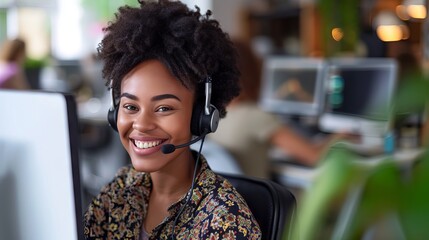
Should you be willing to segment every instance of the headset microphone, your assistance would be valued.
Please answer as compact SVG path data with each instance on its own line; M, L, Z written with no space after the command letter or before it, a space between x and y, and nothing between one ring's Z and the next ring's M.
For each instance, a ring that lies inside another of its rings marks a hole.
M165 144L161 147L161 151L165 154L169 154L173 152L178 148L186 147L187 146L191 145L196 142L198 141L207 135L207 133L203 133L203 134L195 138L187 143L178 145L169 144Z

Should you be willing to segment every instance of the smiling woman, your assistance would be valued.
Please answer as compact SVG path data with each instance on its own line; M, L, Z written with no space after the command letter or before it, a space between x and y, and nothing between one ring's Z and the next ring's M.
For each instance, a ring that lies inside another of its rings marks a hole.
M182 173L186 173L191 174L190 169L183 166L193 166L193 159L189 149L183 148L170 154L166 155L160 151L161 143L167 143L178 144L189 141L191 137L190 123L194 101L194 92L181 84L168 70L162 63L157 60L148 60L136 66L130 73L125 76L121 85L121 98L118 113L118 120L117 124L122 143L131 157L132 162L135 169L142 172L153 172L168 168L174 171L183 169Z
M245 200L225 178L213 172L201 152L190 150L189 143L199 139L203 142L205 135L216 130L218 121L226 115L225 106L239 93L238 80L239 74L236 64L236 51L227 34L220 29L217 21L212 19L210 11L203 15L198 8L194 11L189 9L182 2L161 0L157 2L143 2L136 8L126 6L119 8L116 18L105 30L106 34L99 48L99 54L104 63L103 75L112 90L113 106L109 113L109 123L119 134L122 144L131 158L131 165L121 168L113 180L102 189L99 195L95 197L84 215L85 235L87 239L124 239L261 239L261 231Z

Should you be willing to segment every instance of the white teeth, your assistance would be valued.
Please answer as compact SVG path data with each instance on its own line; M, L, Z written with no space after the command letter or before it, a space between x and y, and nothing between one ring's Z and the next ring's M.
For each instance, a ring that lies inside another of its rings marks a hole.
M144 141L146 142L135 140L134 142L137 147L141 149L145 149L157 146L162 142L160 141L148 141L150 142Z

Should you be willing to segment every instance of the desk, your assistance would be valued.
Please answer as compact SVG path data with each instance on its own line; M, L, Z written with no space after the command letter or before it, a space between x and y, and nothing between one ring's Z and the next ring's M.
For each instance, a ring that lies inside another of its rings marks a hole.
M320 168L312 168L300 166L289 162L278 160L272 160L272 172L280 183L287 186L303 189L305 189L309 187L320 172ZM414 159L421 154L425 150L421 149L406 149L402 150L398 150L391 156L398 164L406 166L408 164L413 163ZM375 166L389 155L381 155L360 160L353 160L358 164L362 164L370 166Z

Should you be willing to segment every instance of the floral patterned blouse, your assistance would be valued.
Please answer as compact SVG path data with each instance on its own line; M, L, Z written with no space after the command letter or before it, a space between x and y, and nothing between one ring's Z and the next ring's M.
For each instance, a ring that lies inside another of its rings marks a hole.
M261 231L258 224L252 214L245 201L230 183L230 182L212 171L204 157L201 155L201 169L197 177L192 197L176 222L174 234L176 239L261 239ZM112 182L108 184L103 188L98 196L94 198L84 216L84 232L86 239L133 239L138 240L142 229L142 222L146 215L152 185L150 175L134 170L130 165L120 169ZM168 210L169 214L149 235L149 239L171 239L173 225L176 217L181 207L185 204L188 196L184 196L177 202L170 206Z

